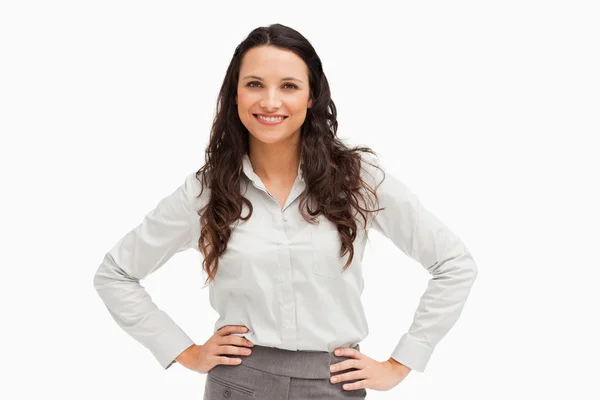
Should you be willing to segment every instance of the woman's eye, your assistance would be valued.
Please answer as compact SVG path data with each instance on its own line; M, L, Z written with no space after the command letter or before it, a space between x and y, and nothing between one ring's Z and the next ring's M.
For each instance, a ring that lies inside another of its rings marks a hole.
M262 85L258 82L254 81L252 82L250 82L246 85L249 87L259 87ZM287 83L289 84L284 84L283 87L286 88L296 89L298 88L296 85Z

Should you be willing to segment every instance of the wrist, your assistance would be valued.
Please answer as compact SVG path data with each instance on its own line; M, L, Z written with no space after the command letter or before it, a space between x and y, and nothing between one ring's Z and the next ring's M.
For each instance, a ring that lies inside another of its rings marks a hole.
M393 358L390 357L387 361L391 364L393 369L402 373L402 374L406 374L412 370L411 368L399 362Z
M176 360L179 364L194 353L197 346L196 344L193 344L187 348L175 358L175 362Z

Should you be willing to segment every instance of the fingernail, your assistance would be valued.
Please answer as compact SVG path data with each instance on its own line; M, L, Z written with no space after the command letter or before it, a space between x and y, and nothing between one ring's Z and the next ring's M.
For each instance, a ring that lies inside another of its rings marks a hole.
M334 366L330 366L330 371L332 372L336 370L336 367Z
M332 377L331 380L331 382L335 382L333 383L337 382L337 378L336 377Z
M249 349L245 349L244 352L245 354L249 355L251 352L251 350Z
M339 350L335 350L335 354L338 355L340 355L341 351Z

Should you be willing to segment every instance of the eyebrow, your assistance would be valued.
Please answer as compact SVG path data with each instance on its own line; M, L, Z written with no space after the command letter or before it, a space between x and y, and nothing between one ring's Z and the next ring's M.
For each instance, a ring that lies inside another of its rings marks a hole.
M288 80L297 81L301 83L303 83L303 81L299 79L292 77L284 77L286 78L282 78L281 81ZM246 79L250 78L259 80L263 81L264 80L260 77L253 75L250 75L246 76L242 79Z

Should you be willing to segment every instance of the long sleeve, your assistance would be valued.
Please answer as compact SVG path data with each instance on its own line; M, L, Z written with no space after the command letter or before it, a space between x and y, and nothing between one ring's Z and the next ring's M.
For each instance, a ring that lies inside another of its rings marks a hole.
M432 277L420 300L411 325L407 333L402 336L391 355L392 358L416 371L423 372L437 344L445 336L458 320L477 275L477 268L473 258L466 246L456 235L427 209L423 205L409 187L392 174L386 171L384 180L382 172L370 167L371 176L376 178L375 183L380 183L377 192L380 207L385 207L373 219L372 227L388 238L404 253L421 264ZM381 166L377 160L371 163Z
M199 221L193 207L200 185L193 173L189 173L184 183L168 196L159 201L156 207L148 213L140 224L120 239L104 257L94 276L93 285L113 318L123 330L149 350L164 369L170 368L177 356L194 343L190 337L162 310L158 308L140 282L144 278L162 266L176 253L190 248L192 244L192 226Z

